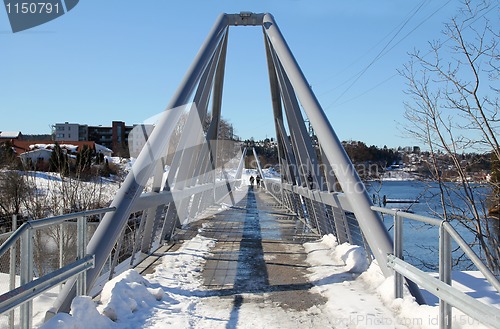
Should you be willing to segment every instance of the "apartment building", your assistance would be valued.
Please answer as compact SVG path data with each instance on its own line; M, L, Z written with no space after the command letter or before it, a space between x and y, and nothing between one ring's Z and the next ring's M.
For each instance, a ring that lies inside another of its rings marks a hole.
M64 122L66 123L56 123L53 127L54 131L55 141L91 141L104 146L112 150L115 155L128 156L129 148L129 134L136 125L128 126L122 121L113 121L111 126L94 126L83 124Z

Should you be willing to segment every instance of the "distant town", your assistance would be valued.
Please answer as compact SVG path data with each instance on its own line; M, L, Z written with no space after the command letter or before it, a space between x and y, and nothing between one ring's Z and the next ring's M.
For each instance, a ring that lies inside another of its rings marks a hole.
M96 126L67 122L53 124L51 134L30 135L19 132L0 131L0 163L5 162L7 153L17 158L25 168L43 171L50 171L50 160L56 144L66 154L76 159L77 155L85 148L104 158L111 157L129 158L138 154L144 143L144 138L133 138L132 134L137 124L127 125L122 121L112 121L111 125L107 126L100 125ZM370 146L360 141L344 141L343 145L361 177L366 180L373 179L394 180L431 179L438 174L431 170L430 161L438 163L440 177L448 181L457 181L458 177L450 158L446 155L439 152L433 156L427 151L422 151L419 146L407 146L394 148ZM233 128L229 125L226 131L231 132L224 137L239 142L244 146L254 147L263 166L277 166L279 162L277 142L274 138L267 138L263 140L248 139L244 140L233 134ZM462 167L466 168L467 180L477 182L489 181L491 177L491 154L468 153L459 155ZM141 133L150 134L154 125L141 125ZM315 140L313 132L310 137ZM6 150L6 146L13 151ZM320 149L316 142L315 146Z
M113 121L110 126L93 126L85 124L72 123L66 122L53 125L51 134L30 135L19 132L12 132L0 131L0 145L3 145L3 151L0 149L0 157L3 158L10 156L14 156L19 159L23 166L31 169L45 171L50 171L50 160L53 155L56 145L67 155L71 158L76 159L77 155L85 149L89 149L96 157L114 157L129 158L131 154L138 153L144 144L140 142L145 138L132 138L133 129L139 125L127 125L122 121ZM148 135L152 130L154 125L141 125Z
M430 163L436 161L439 172L440 178L446 181L458 181L459 177L450 157L444 153L438 152L432 156L430 152L421 150L420 146L410 146L391 148L385 146L381 148L373 145L369 146L362 141L343 141L342 144L363 180L426 180L435 179L438 173L432 171L434 166ZM466 169L468 181L477 182L491 181L492 154L466 153L459 155L461 165ZM258 141L246 140L242 144L255 147L263 165L272 165L277 163L277 142L272 138ZM316 148L320 149L316 142Z

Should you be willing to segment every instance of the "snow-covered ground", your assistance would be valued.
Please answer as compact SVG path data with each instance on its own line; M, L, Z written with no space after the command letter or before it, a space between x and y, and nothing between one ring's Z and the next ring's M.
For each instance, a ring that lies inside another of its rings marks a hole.
M204 289L201 273L205 260L216 241L202 236L203 232L185 243L178 251L166 254L153 274L143 277L133 270L129 270L106 284L98 304L87 297L78 297L73 301L71 314L58 314L40 328L46 329L113 328L283 328L310 327L357 328L437 328L438 306L419 306L407 292L404 299L393 299L392 278L385 279L375 261L369 266L362 248L346 244L338 245L335 238L331 235L323 237L320 241L304 244L310 266L309 279L314 285L311 289L327 298L326 304L315 306L305 311L288 311L276 305L260 303L246 294L235 298L224 298ZM478 322L454 310L454 328L481 328ZM486 287L481 288L485 297L483 301L500 308L500 296Z
M25 182L31 188L28 196L21 204L21 212L25 217L37 219L41 216L45 217L57 215L77 206L87 209L87 207L94 207L100 205L104 207L110 204L120 185L121 178L116 176L104 177L97 177L89 181L84 181L69 177L62 176L58 173L37 171L19 171L18 173L23 176ZM128 163L122 163L116 158L108 158L114 162L119 163L125 172L129 166ZM45 208L44 212L33 212L34 208Z

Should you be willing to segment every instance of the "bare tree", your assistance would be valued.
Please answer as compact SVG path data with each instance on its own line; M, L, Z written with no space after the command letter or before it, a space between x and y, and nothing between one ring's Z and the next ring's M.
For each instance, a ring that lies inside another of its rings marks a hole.
M467 162L463 161L462 154L471 151L490 154L495 161L500 160L499 128L499 91L498 80L500 76L499 31L495 30L492 21L498 21L499 2L465 0L459 13L446 24L443 32L445 40L429 42L430 50L425 53L417 50L410 54L411 60L400 72L406 79L408 88L407 93L412 99L404 104L406 108L405 117L410 123L407 128L408 132L428 146L431 154L429 164L434 180L438 182L440 199L443 210L440 215L447 220L457 220L474 235L475 239L471 244L477 244L488 266L496 273L500 275L500 256L498 219L489 215L487 203L483 194L484 189L471 182L467 168ZM442 171L445 165L451 167L456 173L458 183L452 184L446 182ZM489 187L498 195L498 183L491 179Z
M29 194L29 187L24 180L22 174L16 170L7 170L3 171L0 171L0 231L4 232L12 230L12 215L18 215L18 220L22 220L23 210L23 201Z
M57 173L50 173L31 171L24 172L22 178L29 188L26 196L22 199L23 211L26 217L30 219L36 219L73 212L82 211L104 207L109 204L112 193L105 190L110 188L110 184L104 184L102 178L98 176L98 170L94 170L92 177L89 177L87 166L76 166L76 171L71 173L64 167ZM37 275L42 275L47 272L66 264L76 257L76 241L77 235L75 223L65 223L34 231L34 238L35 247L34 264Z
M22 175L17 171L11 170L7 170L0 173L0 215L6 216L11 215L17 215L21 214L22 207L23 201L29 194L29 187L26 183Z

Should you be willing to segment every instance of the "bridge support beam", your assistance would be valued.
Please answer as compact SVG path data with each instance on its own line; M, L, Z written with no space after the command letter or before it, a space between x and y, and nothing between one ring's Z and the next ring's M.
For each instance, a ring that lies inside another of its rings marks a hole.
M87 247L87 254L95 254L95 268L87 272L87 293L91 290L115 244L119 236L126 224L131 212L130 210L142 192L148 179L152 176L157 161L165 155L169 138L183 111L183 107L189 102L191 96L207 67L213 58L217 48L227 31L227 18L226 14L220 14L210 33L169 104L161 120L157 124L143 149L135 162L131 172L127 177L112 203L117 210L113 213L106 214ZM52 309L47 312L48 318L57 312L68 312L75 293L74 281L66 283Z
M324 148L325 155L332 166L336 176L344 192L352 203L357 205L354 211L363 232L372 232L366 235L369 244L383 272L387 277L393 274L386 264L387 254L392 252L392 241L379 215L371 210L371 202L362 182L321 107L284 39L272 15L266 14L263 19L263 25L267 36L280 62L316 133Z
M291 52L272 15L264 14L263 22L264 31L271 45L303 108L323 148L324 154L332 168L344 193L354 207L354 213L361 229L365 233L365 237L386 278L394 273L387 265L387 254L392 253L392 240L387 231L379 214L374 212L370 208L372 204L367 192L354 167L310 87L297 62ZM411 292L421 304L425 302L418 288L410 284Z

